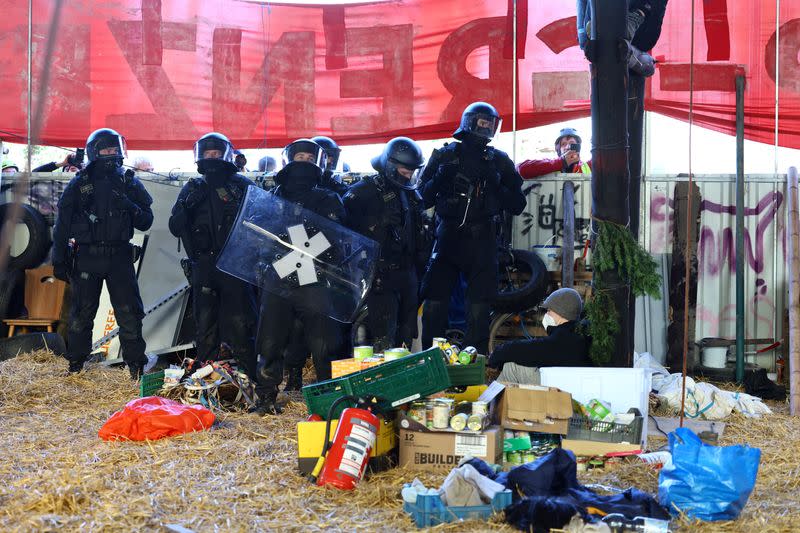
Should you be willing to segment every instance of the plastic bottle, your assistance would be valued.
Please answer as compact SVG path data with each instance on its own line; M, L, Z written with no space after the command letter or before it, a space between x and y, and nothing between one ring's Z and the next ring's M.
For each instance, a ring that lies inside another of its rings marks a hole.
M619 513L614 513L605 516L601 521L609 526L612 533L670 533L669 525L669 521L643 517L637 517L630 519Z

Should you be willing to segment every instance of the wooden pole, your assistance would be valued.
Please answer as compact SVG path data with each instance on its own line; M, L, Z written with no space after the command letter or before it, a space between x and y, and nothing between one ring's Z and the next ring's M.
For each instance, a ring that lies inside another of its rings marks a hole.
M798 173L796 167L789 167L787 180L788 190L788 222L787 227L789 231L788 250L789 298L789 372L790 412L794 417L800 415L800 215L798 207Z
M628 68L625 43L628 0L591 0L592 22L590 39L584 51L591 64L592 159L593 164L591 181L592 201L593 232L599 231L597 221L607 221L627 228L630 222L629 189L627 100L628 96ZM612 301L619 319L619 330L609 365L616 367L633 367L631 344L633 333L630 322L630 282L620 277L616 268L602 272L602 285ZM596 269L593 273L593 283L596 287L599 274Z

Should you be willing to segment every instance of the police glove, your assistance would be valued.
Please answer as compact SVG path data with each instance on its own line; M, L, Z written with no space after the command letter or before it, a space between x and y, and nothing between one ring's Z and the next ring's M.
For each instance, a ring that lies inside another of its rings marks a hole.
M122 209L134 212L138 211L139 207L125 194L118 190L114 190L113 194L118 206Z
M54 276L58 279L68 283L70 282L69 275L69 270L68 266L64 263L57 263L53 265L54 269Z
M184 200L184 205L187 209L191 210L197 207L205 198L206 194L203 188L198 187L194 187L192 191L188 194Z
M455 176L453 180L453 190L456 195L465 197L470 196L472 192L473 184L472 180L467 176L461 172L458 172Z
M486 184L495 189L500 187L502 181L499 172L493 170L486 173Z

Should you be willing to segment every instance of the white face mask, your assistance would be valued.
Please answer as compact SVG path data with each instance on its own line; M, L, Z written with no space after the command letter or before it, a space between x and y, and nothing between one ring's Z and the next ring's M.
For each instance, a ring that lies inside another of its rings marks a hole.
M549 327L556 326L556 323L554 318L548 313L546 313L542 319L542 325L546 331Z

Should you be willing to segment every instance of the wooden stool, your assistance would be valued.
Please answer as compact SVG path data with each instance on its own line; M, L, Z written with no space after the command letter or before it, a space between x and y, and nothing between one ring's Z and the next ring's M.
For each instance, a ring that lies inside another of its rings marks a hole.
M46 332L53 332L55 325L59 319L63 302L66 283L53 277L53 267L49 265L34 269L26 270L25 293L25 303L29 316L25 318L7 319L3 321L8 326L8 337L14 336L18 326L22 332L28 332L29 328L46 328Z

